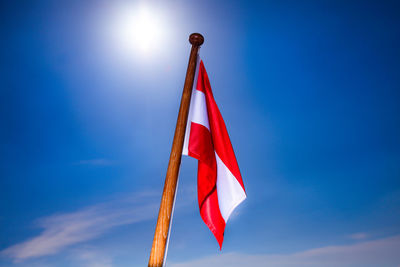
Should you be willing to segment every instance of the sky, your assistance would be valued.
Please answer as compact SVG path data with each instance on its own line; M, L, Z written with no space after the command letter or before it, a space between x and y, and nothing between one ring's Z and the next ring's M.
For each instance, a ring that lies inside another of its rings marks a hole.
M0 267L112 267L147 266L190 50L188 35L198 31L206 38L200 52L209 76L216 101L224 118L236 155L248 197L234 212L227 225L222 251L199 215L196 195L197 161L183 156L167 261L170 267L191 266L261 266L270 267L301 266L400 266L400 4L394 1L123 1L90 0L86 1L0 1Z

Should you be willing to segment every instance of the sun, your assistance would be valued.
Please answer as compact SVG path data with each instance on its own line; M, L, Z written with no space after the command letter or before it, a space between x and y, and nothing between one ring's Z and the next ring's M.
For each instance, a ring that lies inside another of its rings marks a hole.
M146 5L142 5L140 6L127 6L121 9L115 16L112 28L112 38L117 48L122 52L126 54L131 54L148 55L157 52L160 42L166 38L167 34L167 28L161 12L156 9Z

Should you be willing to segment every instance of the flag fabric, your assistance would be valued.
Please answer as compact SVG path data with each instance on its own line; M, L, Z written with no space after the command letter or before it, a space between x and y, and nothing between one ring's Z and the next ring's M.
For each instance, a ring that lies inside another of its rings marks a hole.
M245 189L233 149L222 117L214 99L209 80L203 63L198 56L198 62L195 77L190 106L183 150L183 154L198 159L198 177L197 181L198 189L198 200L200 211L200 215L205 223L212 232L217 240L221 250L224 234L225 226L232 212L246 197Z

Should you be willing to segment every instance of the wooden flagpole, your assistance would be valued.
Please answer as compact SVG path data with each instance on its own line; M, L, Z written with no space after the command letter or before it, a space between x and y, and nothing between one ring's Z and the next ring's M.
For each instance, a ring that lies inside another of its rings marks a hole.
M198 33L194 33L189 36L189 41L192 45L182 96L176 126L171 152L166 177L156 226L149 262L148 267L162 267L163 265L166 244L170 225L170 221L176 189L182 153L188 115L195 73L198 51L204 40L203 36Z

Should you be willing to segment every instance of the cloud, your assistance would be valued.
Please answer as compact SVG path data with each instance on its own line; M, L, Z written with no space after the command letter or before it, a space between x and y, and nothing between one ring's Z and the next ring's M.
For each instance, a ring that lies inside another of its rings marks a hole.
M156 211L158 208L159 195L151 193L142 193L129 198L125 198L91 206L85 208L74 212L57 214L42 218L36 222L39 227L44 229L39 235L21 243L12 246L0 252L3 255L12 259L17 262L32 258L54 254L66 248L76 244L96 238L115 227L139 222L150 219L156 216ZM102 266L108 266L106 263Z
M369 236L365 233L361 232L358 233L354 233L350 235L349 236L350 239L358 240L365 239Z
M336 266L347 267L364 266L362 267L373 266L400 266L400 255L399 251L400 245L400 235L387 238L370 241L366 241L350 245L334 246L323 247L292 254L262 254L254 255L235 253L229 253L221 255L208 257L187 262L170 264L171 267L181 267L186 266L197 267L201 267L205 266L210 267L228 266L233 267L252 266L275 267L294 267L317 266L332 267Z
M115 164L115 162L111 160L105 159L92 159L90 160L81 160L76 164L83 165L87 165L104 166L109 166Z
M79 266L92 267L111 267L113 266L111 257L106 253L102 253L101 251L97 251L92 249L90 250L86 249L84 250L78 250L74 251L74 257L77 257L81 263L81 264L78 263Z

